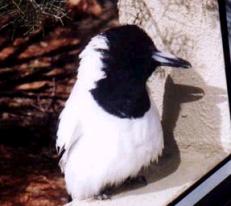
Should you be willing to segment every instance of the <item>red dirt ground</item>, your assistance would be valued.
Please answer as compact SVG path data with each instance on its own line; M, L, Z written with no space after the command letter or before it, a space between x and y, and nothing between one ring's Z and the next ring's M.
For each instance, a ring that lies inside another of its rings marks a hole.
M105 9L99 17L94 18L90 16L74 21L70 22L63 27L55 26L44 32L39 32L34 34L29 37L18 36L12 41L11 37L4 34L0 35L0 206L55 206L62 205L67 202L68 198L65 189L63 177L58 167L58 158L54 146L55 135L58 115L63 106L76 79L76 70L78 63L77 56L90 37L107 28L117 24L117 15L114 7L110 7Z

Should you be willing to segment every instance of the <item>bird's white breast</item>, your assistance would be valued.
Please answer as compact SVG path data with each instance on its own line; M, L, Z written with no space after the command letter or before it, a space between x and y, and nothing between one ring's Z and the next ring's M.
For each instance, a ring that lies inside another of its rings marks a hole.
M69 153L65 169L65 177L68 190L72 196L80 199L89 197L97 193L107 184L116 184L120 183L129 176L135 176L143 166L147 166L151 160L157 159L161 152L163 147L162 129L160 123L159 117L155 107L152 105L151 109L145 113L144 117L136 119L122 119L105 112L94 100L89 92L86 96L82 96L83 104L79 104L81 124L82 136L72 147Z

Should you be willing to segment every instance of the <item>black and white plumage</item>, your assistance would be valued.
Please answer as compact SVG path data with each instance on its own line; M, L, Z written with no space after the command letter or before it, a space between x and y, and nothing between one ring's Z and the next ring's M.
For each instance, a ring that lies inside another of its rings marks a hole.
M149 76L155 71L156 67L162 65L187 68L191 65L186 61L169 54L165 54L157 50L150 37L141 29L134 25L126 25L110 29L92 38L80 55L80 65L78 71L78 79L64 108L60 116L60 121L57 135L56 146L59 152L63 152L60 162L60 167L64 173L67 190L74 200L76 198L80 200L93 197L97 195L108 185L117 185L123 182L127 177L135 177L142 168L148 166L151 161L157 160L163 149L163 137L161 124L158 112L154 102L151 102L148 91L146 87L146 82Z

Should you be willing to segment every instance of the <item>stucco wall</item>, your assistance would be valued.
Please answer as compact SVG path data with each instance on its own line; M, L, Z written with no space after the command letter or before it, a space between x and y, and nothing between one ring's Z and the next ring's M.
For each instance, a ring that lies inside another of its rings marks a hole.
M121 24L137 24L144 28L153 39L159 49L170 52L191 62L192 66L191 70L185 70L166 68L162 68L154 74L152 76L149 81L149 86L153 98L157 104L162 118L165 140L165 149L163 154L158 163L152 164L149 170L145 171L146 176L149 184L145 187L131 188L122 188L110 201L93 201L89 203L76 202L76 205L151 205L166 205L229 154L231 150L230 118L229 113L226 83L218 9L217 1L211 0L120 0L118 4L119 8L119 16Z

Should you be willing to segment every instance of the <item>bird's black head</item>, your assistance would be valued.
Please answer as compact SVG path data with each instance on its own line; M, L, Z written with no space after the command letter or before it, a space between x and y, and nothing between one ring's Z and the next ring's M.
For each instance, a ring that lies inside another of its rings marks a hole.
M187 68L191 65L187 61L168 54L163 53L158 51L150 37L140 28L134 25L126 25L110 29L103 33L101 35L106 42L106 45L100 47L96 47L97 52L101 53L100 57L103 63L103 68L99 68L105 72L102 79L97 80L96 87L91 90L91 93L98 104L106 111L121 118L135 118L142 117L150 107L150 102L146 87L146 82L149 76L153 73L157 66L166 65L166 66L183 67Z
M154 44L152 40L142 29L135 25L125 25L123 26L117 27L107 30L104 34L106 37L109 48L108 52L105 52L103 56L103 60L105 64L105 72L109 75L116 75L117 72L121 79L124 76L128 76L134 80L146 82L148 78L156 68L158 66L166 66L181 67L186 68L190 67L190 63L182 59L176 57L172 55L163 53L158 51Z

